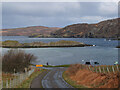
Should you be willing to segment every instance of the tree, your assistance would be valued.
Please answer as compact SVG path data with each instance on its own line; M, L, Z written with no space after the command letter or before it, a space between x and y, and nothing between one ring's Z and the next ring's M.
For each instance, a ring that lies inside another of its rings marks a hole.
M22 50L15 49L13 50L14 49L9 50L7 50L9 51L5 53L2 58L2 68L3 72L8 72L13 73L15 68L16 73L17 72L23 72L24 70L24 68L28 68L31 63L32 62L36 60L37 59L33 54L27 53L26 53Z

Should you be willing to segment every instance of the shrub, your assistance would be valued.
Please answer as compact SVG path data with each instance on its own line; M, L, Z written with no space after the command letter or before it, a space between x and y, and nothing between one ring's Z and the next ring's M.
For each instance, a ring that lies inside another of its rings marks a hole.
M37 59L34 55L29 53L25 53L24 51L16 49L10 49L12 50L7 50L9 51L5 53L2 58L2 68L3 72L6 72L13 73L15 69L16 72L23 72L24 70L24 68L28 68L31 62L36 60Z

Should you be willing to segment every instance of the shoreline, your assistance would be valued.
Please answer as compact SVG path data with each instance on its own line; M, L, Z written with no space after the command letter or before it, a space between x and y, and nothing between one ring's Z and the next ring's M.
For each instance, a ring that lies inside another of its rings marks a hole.
M91 46L95 46L93 45L68 45L66 46L0 46L3 48L62 48L67 47L65 48L70 47L80 47Z
M81 47L90 46L94 46L96 45L87 44L75 41L60 40L60 41L46 43L42 42L38 42L26 43L19 43L18 41L8 40L6 41L1 42L0 41L1 45L0 47L7 48L53 48L51 47L55 48L53 47L57 48L58 46L58 48L63 47Z

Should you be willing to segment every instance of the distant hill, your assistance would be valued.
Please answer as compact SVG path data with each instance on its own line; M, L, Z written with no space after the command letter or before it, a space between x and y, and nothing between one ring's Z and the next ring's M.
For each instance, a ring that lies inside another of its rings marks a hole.
M115 18L117 19L112 19L103 21L95 24L89 24L85 23L77 24L69 25L63 28L53 27L36 26L27 27L23 28L7 29L3 29L2 31L2 35L5 36L28 36L32 38L37 37L42 38L46 37L61 38L117 38L119 37L120 39L120 34L119 36L118 32L120 28L120 26L118 22L120 19L120 18Z
M9 29L2 29L2 35L5 36L28 36L33 34L37 34L48 35L52 32L56 31L57 30L61 28L54 27L50 27L38 26L32 26L30 27L19 28Z
M120 24L119 26L118 20L120 20L120 18L116 18L118 19L113 19L104 21L94 24L89 24L85 23L81 24L76 24L70 25L60 29L61 30L58 30L53 33L51 33L51 36L53 37L57 37L72 38L84 38L82 37L89 38L116 38L120 37L118 33L118 27L120 30Z

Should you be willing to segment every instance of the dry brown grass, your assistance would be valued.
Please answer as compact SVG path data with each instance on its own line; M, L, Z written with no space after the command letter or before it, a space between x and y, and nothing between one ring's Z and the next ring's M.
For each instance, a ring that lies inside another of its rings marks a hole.
M76 82L77 84L86 86L90 88L116 88L118 87L118 83L120 75L120 73L114 73L116 74L110 73L97 73L84 69L80 69L81 65L77 64L76 64L74 65L73 65L69 68L68 69L66 72L67 74L71 79L72 80Z

